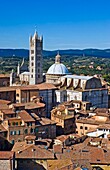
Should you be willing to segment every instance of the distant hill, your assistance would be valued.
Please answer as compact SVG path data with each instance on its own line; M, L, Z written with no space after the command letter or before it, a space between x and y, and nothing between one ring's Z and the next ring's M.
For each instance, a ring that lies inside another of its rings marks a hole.
M103 49L105 50L97 49L85 49L81 50L77 49L69 49L65 50L59 50L60 55L77 56L90 56L99 57L110 58L110 49ZM29 55L29 50L27 49L0 49L0 57L22 57L27 58ZM53 51L49 51L45 50L43 52L43 56L46 57L54 56L56 55L58 50Z

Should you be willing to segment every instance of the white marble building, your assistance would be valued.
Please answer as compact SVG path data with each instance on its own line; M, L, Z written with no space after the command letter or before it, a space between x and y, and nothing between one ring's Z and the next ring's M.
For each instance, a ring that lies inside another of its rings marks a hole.
M67 75L62 77L61 76L60 81L61 83L59 87L59 90L56 90L56 99L58 103L61 103L65 101L75 100L86 101L91 102L92 106L103 108L108 108L108 89L102 87L101 80L95 77L86 76L68 75Z

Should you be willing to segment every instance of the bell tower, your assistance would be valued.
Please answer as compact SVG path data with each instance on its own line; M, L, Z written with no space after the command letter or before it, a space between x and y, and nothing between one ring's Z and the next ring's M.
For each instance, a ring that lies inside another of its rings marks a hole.
M43 62L42 64L43 60L42 52L43 50L43 37L38 37L38 35L36 31L35 32L33 38L31 35L30 38L30 45L29 58L29 62L30 78L30 82L29 84L31 85L38 84L43 82Z

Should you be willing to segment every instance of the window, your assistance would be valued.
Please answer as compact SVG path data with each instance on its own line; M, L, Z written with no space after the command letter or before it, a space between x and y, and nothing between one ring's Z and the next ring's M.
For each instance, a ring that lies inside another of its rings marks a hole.
M40 78L40 75L38 75L38 78Z
M89 127L85 127L85 130L89 129L87 128Z
M40 69L38 69L38 73L40 73Z
M38 67L40 67L40 63L38 63Z
M16 126L18 126L18 122L16 122Z
M16 103L19 103L19 100L16 100Z
M20 130L19 130L15 133L18 135L20 135Z
M16 96L19 97L19 93L17 93Z
M13 140L11 142L14 146L14 140Z
M74 99L77 100L77 96L75 95Z
M10 135L14 134L13 133L13 131L10 131Z
M24 131L26 135L28 133L28 129L26 129Z
M32 61L31 66L34 66L34 63Z
M10 131L10 135L16 135L16 131Z
M13 127L15 124L15 122L12 122Z
M31 50L31 54L34 54L34 50Z
M33 72L33 69L30 71Z
M38 133L38 128L35 129L36 133Z
M80 126L80 129L83 129L83 126Z
M7 137L7 133L4 133L4 137Z
M34 133L34 129L31 128L30 131L30 133Z
M27 125L28 126L32 126L32 122L28 122Z
M13 134L16 135L16 131L13 131Z
M22 124L21 120L20 122L20 126Z
M33 78L33 75L31 75L31 78Z

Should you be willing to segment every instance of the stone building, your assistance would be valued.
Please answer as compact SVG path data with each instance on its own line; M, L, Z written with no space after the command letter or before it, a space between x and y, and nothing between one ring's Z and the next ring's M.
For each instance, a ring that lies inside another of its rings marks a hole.
M66 105L60 105L51 111L51 120L55 121L56 122L57 130L57 135L67 134L74 133L75 133L76 126L75 125L75 121L74 108L70 106L65 104Z
M26 103L32 101L32 98L35 97L40 97L44 100L43 101L46 105L46 109L47 117L50 117L50 112L53 106L56 104L55 91L57 88L52 84L47 83L43 83L41 84L31 85L23 86L19 86L5 87L1 87L0 90L0 99L9 100L14 103Z
M0 151L0 169L3 170L15 170L15 153L12 151Z
M91 106L102 108L108 108L108 89L105 87L103 87L100 79L95 77L85 76L84 76L71 75L61 76L60 81L59 90L56 90L56 100L61 103L65 101L77 100L85 102L84 101L90 102L93 105Z
M66 75L72 74L70 73L69 72L65 65L61 63L61 57L58 53L55 58L55 62L48 70L46 74L46 81L47 83L58 84L59 82L59 80L58 79L63 76Z

